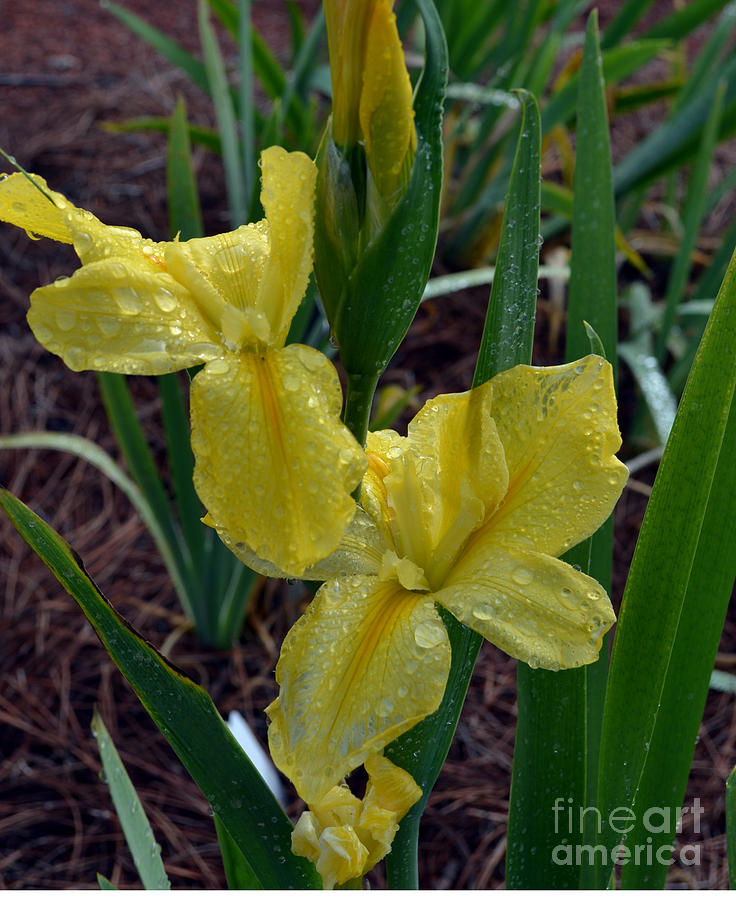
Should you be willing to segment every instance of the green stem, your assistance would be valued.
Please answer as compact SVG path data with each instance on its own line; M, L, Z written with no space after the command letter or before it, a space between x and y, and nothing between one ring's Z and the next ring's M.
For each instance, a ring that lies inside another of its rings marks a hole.
M347 387L343 420L360 444L364 447L367 434L373 398L380 375L347 374Z

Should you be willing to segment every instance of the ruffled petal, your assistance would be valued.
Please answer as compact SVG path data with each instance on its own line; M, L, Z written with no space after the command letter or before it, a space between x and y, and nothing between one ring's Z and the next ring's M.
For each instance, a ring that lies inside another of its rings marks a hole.
M62 278L33 292L27 320L37 339L50 351L61 356L72 370L93 369L131 374L162 374L217 358L225 351L216 334L199 312L189 293L164 272L151 270L147 262L116 258L87 264L68 278Z
M192 445L195 457L194 481L197 491L218 528L228 533L232 547L243 543L256 555L291 576L301 576L306 568L334 552L354 514L355 504L350 494L359 481L366 463L363 451L340 420L341 392L335 368L319 351L297 344L281 349L260 354L231 355L208 364L193 380L191 395Z
M503 449L490 413L492 388L490 383L461 394L440 395L427 403L410 423L407 438L401 443L392 442L387 448L379 445L388 443L384 433L368 441L367 450L379 453L388 472L383 479L390 526L399 555L407 557L423 569L432 589L440 586L460 549L470 535L498 505L506 493L508 474Z
M261 156L262 180L261 200L268 224L270 243L270 252L262 273L255 308L269 320L271 328L270 346L279 347L284 343L293 317L305 293L312 267L314 222L314 195L317 169L311 159L301 152L288 153L281 147L276 146L265 149Z
M564 562L547 555L515 548L502 548L489 552L485 548L468 552L450 574L442 590L435 593L435 600L463 622L510 655L532 666L555 670L580 666L597 660L603 637L616 620L608 597L598 582Z
M616 418L616 403L610 364L600 357L591 355L572 364L545 368L518 366L492 378L493 393L491 409L505 453L509 472L508 492L502 505L473 537L472 542L483 541L489 546L500 543L509 547L521 547L557 556L593 533L609 516L626 482L627 468L613 455L621 444Z
M436 710L443 696L450 665L449 639L430 595L408 592L395 582L383 583L374 577L361 576L331 581L324 585L285 639L275 674L281 687L278 699L266 710L270 718L269 743L274 762L287 775L310 806L319 802L329 789L340 782L343 777L399 735Z

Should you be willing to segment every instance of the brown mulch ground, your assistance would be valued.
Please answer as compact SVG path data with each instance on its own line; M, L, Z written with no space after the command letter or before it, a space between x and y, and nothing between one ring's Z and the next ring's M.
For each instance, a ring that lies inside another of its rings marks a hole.
M138 881L105 785L98 778L100 763L89 725L95 704L100 710L151 819L173 887L225 887L209 806L131 693L76 606L7 525L0 520L0 795L0 889L94 888L98 871L120 886L136 887ZM129 34L94 0L32 0L33 16L20 4L3 4L0 40L0 145L105 222L131 224L157 240L168 238L165 208L165 145L161 136L104 134L97 125L104 120L169 114L179 94L185 95L192 120L212 123L209 102L179 74ZM505 833L515 721L515 663L487 644L481 654L451 753L427 807L422 834L421 885L433 888L489 888L503 885ZM0 481L47 519L79 551L89 571L119 611L158 647L182 624L180 609L152 542L126 498L93 468L64 453L24 450L0 454ZM92 373L73 374L36 344L24 321L29 290L74 267L68 248L37 244L4 225L0 231L0 434L49 429L89 436L119 459ZM260 737L265 737L264 706L275 696L273 674L281 639L306 600L299 586L267 584L255 600L241 642L230 653L204 650L188 632L166 646L169 657L210 691L220 711L241 710ZM385 379L406 386L422 384L422 397L469 386L487 296L481 291L426 303ZM705 809L701 866L671 870L672 887L726 887L723 783L735 760L736 705L730 695L710 692L686 800L699 797ZM646 489L626 489L617 513L615 598L618 602L646 501ZM125 2L193 51L197 49L194 2L158 5L139 0ZM225 230L222 176L218 162L199 149L195 154L208 233ZM139 412L157 452L164 446L155 386L143 378L133 380ZM280 46L286 27L281 4L254 2L254 19L272 48ZM549 345L545 297L540 298L538 362L552 361L561 348ZM720 668L729 668L736 660L736 618L731 616L722 637ZM384 884L380 869L371 879L376 888ZM654 469L639 477L651 483Z

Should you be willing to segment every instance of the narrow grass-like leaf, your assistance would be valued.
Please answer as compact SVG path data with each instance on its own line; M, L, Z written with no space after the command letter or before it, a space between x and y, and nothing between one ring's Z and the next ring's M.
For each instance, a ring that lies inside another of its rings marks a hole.
M689 36L693 31L723 8L730 0L689 0L689 2L647 30L643 38L669 38L675 40L681 40Z
M658 128L616 165L614 172L614 183L617 195L623 195L636 188L649 183L669 171L675 166L683 163L696 155L701 132L712 110L719 80L725 81L724 108L720 138L734 128L732 104L736 103L736 59L729 59L711 81L684 107Z
M100 890L117 890L116 886L111 882L103 875L97 872L97 880Z
M517 364L530 362L536 306L537 285L541 135L536 100L524 92L522 106L523 120L509 192L499 254L499 261L473 384L480 385L497 373ZM467 690L474 663L482 643L482 637L440 610L452 643L452 667L442 702L438 710L388 747L385 755L411 773L423 791L423 797L402 821L387 862L389 887L393 889L411 889L417 886L416 858L419 821L426 802L448 752ZM499 332L507 336L505 343L497 341Z
M96 708L91 723L92 731L97 741L106 781L125 837L143 886L147 890L163 890L171 888L161 859L160 846L156 841L144 809L106 728Z
M254 126L254 111L255 103L253 79L251 0L238 0L238 40L240 80L239 87L239 105L240 135L242 143L242 158L244 189L246 201L246 218L251 205L254 187L257 180L255 159L256 147L256 136Z
M495 278L496 266L483 267L436 277L429 280L423 295L423 301L439 296L450 294L473 287L493 284ZM555 278L569 280L570 270L568 266L542 266L538 266L538 279Z
M103 121L99 123L101 129L110 133L133 133L149 131L154 131L168 135L171 125L171 117L137 117L118 122L110 121ZM213 129L190 124L188 128L190 142L217 154L221 154L221 143L219 134Z
M714 583L720 573L700 570L699 542L711 500L725 503L733 518L732 497L720 493L715 477L736 384L736 367L733 363L733 349L736 344L736 259L732 259L702 340L677 413L646 512L629 573L614 644L604 715L599 784L599 802L604 824L598 840L610 851L619 841L606 820L613 808L634 805L656 727L666 727L669 740L680 740L678 711L660 722L660 710L683 608L692 583L703 587ZM611 869L607 864L599 875L598 887L605 887ZM729 531L736 529L736 524L731 517Z
M181 68L193 83L206 92L209 92L209 84L205 66L167 35L124 7L119 5L111 0L101 0L101 6L109 11L139 37L147 42L173 64Z
M736 488L736 402L732 399L730 410L687 588L659 704L656 721L633 808L635 824L626 841L632 846L647 846L651 834L645 827L644 814L651 809L667 810L661 815L663 830L655 838L659 847L674 844L676 824L683 813L679 808L684 803L693 810L695 798L684 796L708 690L716 674L712 670L736 573L736 516L733 505ZM658 863L656 855L645 857L638 866L622 866L621 887L625 889L650 889L663 887L669 866Z
M155 516L161 531L165 537L184 580L190 568L190 561L184 553L181 539L173 520L170 503L136 413L130 392L124 376L112 373L98 372L97 375L106 412L117 441L127 465L146 498Z
M661 365L664 360L669 333L675 318L677 305L682 300L692 265L691 259L696 243L705 207L707 181L722 114L725 84L720 83L715 95L713 105L703 130L697 158L690 178L684 212L683 233L680 240L678 252L671 270L664 303L664 312L657 339L656 350L656 358Z
M626 0L620 6L615 16L602 36L600 43L601 49L605 50L618 44L625 35L629 33L636 23L651 4L652 0Z
M171 237L178 234L181 240L203 236L203 230L199 198L196 181L191 162L191 151L185 101L180 98L171 116L168 134L167 157L167 197Z
M319 887L319 879L311 864L290 852L291 825L261 777L228 729L206 692L173 666L119 616L86 573L77 555L59 535L8 491L0 489L0 505L23 538L48 566L62 586L73 596L94 628L108 652L194 780L266 889L285 889Z
M618 349L619 354L629 367L644 398L653 421L660 443L665 444L669 436L677 408L677 401L666 378L653 355L643 351L631 343L620 343Z
M234 110L223 61L214 29L209 19L209 9L206 0L198 0L198 24L208 83L213 102L222 144L222 151L227 185L231 224L233 228L245 223L247 218L247 201L242 164L242 158Z
M0 449L19 449L28 448L51 449L72 453L95 467L122 490L138 513L153 539L170 576L186 614L191 617L192 613L188 587L176 555L176 548L172 546L147 497L140 488L98 444L81 436L51 432L29 432L21 434L0 436Z
M736 767L728 777L726 783L726 829L727 851L729 878L729 888L736 891Z
M560 828L553 809L559 797L572 809L595 805L595 775L606 672L605 649L597 662L584 668L559 672L536 671L519 662L517 682L519 711L512 778L507 845L507 886L513 888L543 888L572 889L589 883L590 877L583 862L567 866L557 864L553 849L561 843L583 842L575 824L569 833L564 820ZM588 20L579 83L577 122L577 145L572 216L572 247L566 355L567 362L578 359L590 352L586 324L598 335L615 370L616 322L615 215L604 81L597 37L597 14L594 10ZM612 541L612 524L609 520L596 535L565 555L565 560L589 573L610 592Z

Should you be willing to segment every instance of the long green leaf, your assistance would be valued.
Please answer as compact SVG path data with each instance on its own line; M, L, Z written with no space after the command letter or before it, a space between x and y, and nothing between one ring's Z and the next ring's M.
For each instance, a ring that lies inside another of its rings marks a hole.
M224 63L214 29L209 19L209 8L206 0L198 0L198 25L210 93L211 93L222 144L222 151L228 192L231 226L235 228L245 223L247 218L247 200L241 152L233 103L226 76Z
M670 15L647 30L644 35L645 38L668 38L676 40L681 40L689 36L693 31L723 8L730 0L689 0L689 2L677 9Z
M714 480L736 384L736 367L733 356L736 339L736 258L732 261L710 318L679 407L652 492L629 573L614 644L604 716L600 769L599 803L603 817L600 841L610 851L618 842L619 835L614 833L607 818L615 807L634 805L656 727L683 608L691 584L700 578L716 580L717 572L699 572L698 548L710 498L728 504L731 532L736 528L732 498L721 494ZM677 715L661 722L670 736L679 734ZM606 885L610 868L607 864L600 873L599 888Z
M495 374L516 364L530 362L535 317L537 285L541 135L536 101L525 92L522 96L523 122L509 192L507 210L502 231L500 255L473 384L482 384ZM410 772L422 789L423 797L403 820L387 861L389 886L394 889L409 889L417 886L416 853L420 817L449 749L467 690L474 663L482 643L482 637L440 610L452 643L452 667L441 705L437 711L387 748L386 755L396 763ZM507 336L505 341L498 341L499 332Z
M119 616L89 577L77 555L59 535L8 491L0 489L0 505L23 538L48 566L61 584L74 598L95 629L104 646L192 777L266 889L284 889L318 887L320 882L311 864L290 852L291 825L261 777L228 729L206 692L173 666Z
M705 123L697 156L689 184L684 213L683 233L681 237L679 249L670 273L664 305L664 313L657 340L656 356L660 364L664 361L669 333L674 322L677 306L682 299L692 265L691 259L696 243L700 225L705 209L707 181L722 114L725 83L720 83L716 91L712 108Z
M92 721L92 731L97 741L106 781L125 837L143 886L147 890L170 889L170 883L161 860L160 847L156 841L151 827L139 798L119 756L110 736L97 710L95 710Z
M729 887L732 891L736 889L736 767L728 777L726 783L726 825L727 851L729 878Z
M736 487L736 403L733 399L706 509L674 643L659 704L659 708L634 806L635 826L626 838L631 846L646 846L652 836L645 826L644 815L648 809L667 810L662 815L664 830L655 837L659 847L674 844L676 824L682 813L678 807L694 804L685 794L691 764L722 629L736 574L736 519L733 506ZM663 887L669 866L660 864L655 856L643 859L638 866L622 866L621 887L627 889L649 889Z
M170 232L172 237L178 234L182 241L203 236L203 229L197 185L191 162L191 148L185 101L180 98L171 117L168 133L167 156L167 198L169 214Z
M112 457L94 442L81 436L51 432L29 432L20 434L0 436L0 449L46 448L72 453L95 467L122 490L138 513L154 540L187 615L192 616L189 589L175 551L169 541L169 537L161 527L158 519L147 497L136 483L129 478Z
M605 649L596 663L581 669L559 672L534 671L521 662L518 667L518 694L519 716L514 755L507 844L507 886L514 888L544 888L573 889L590 880L583 864L564 866L555 862L555 845L580 839L576 823L569 834L564 819L560 828L553 810L559 797L569 806L584 807L595 804L595 772L606 674ZM594 10L588 20L579 82L576 161L572 218L572 246L566 358L570 362L590 352L584 321L598 334L615 369L616 325L615 213L604 82L597 38L597 14ZM610 592L612 541L612 522L607 523L591 538L565 555L566 561L590 573Z

